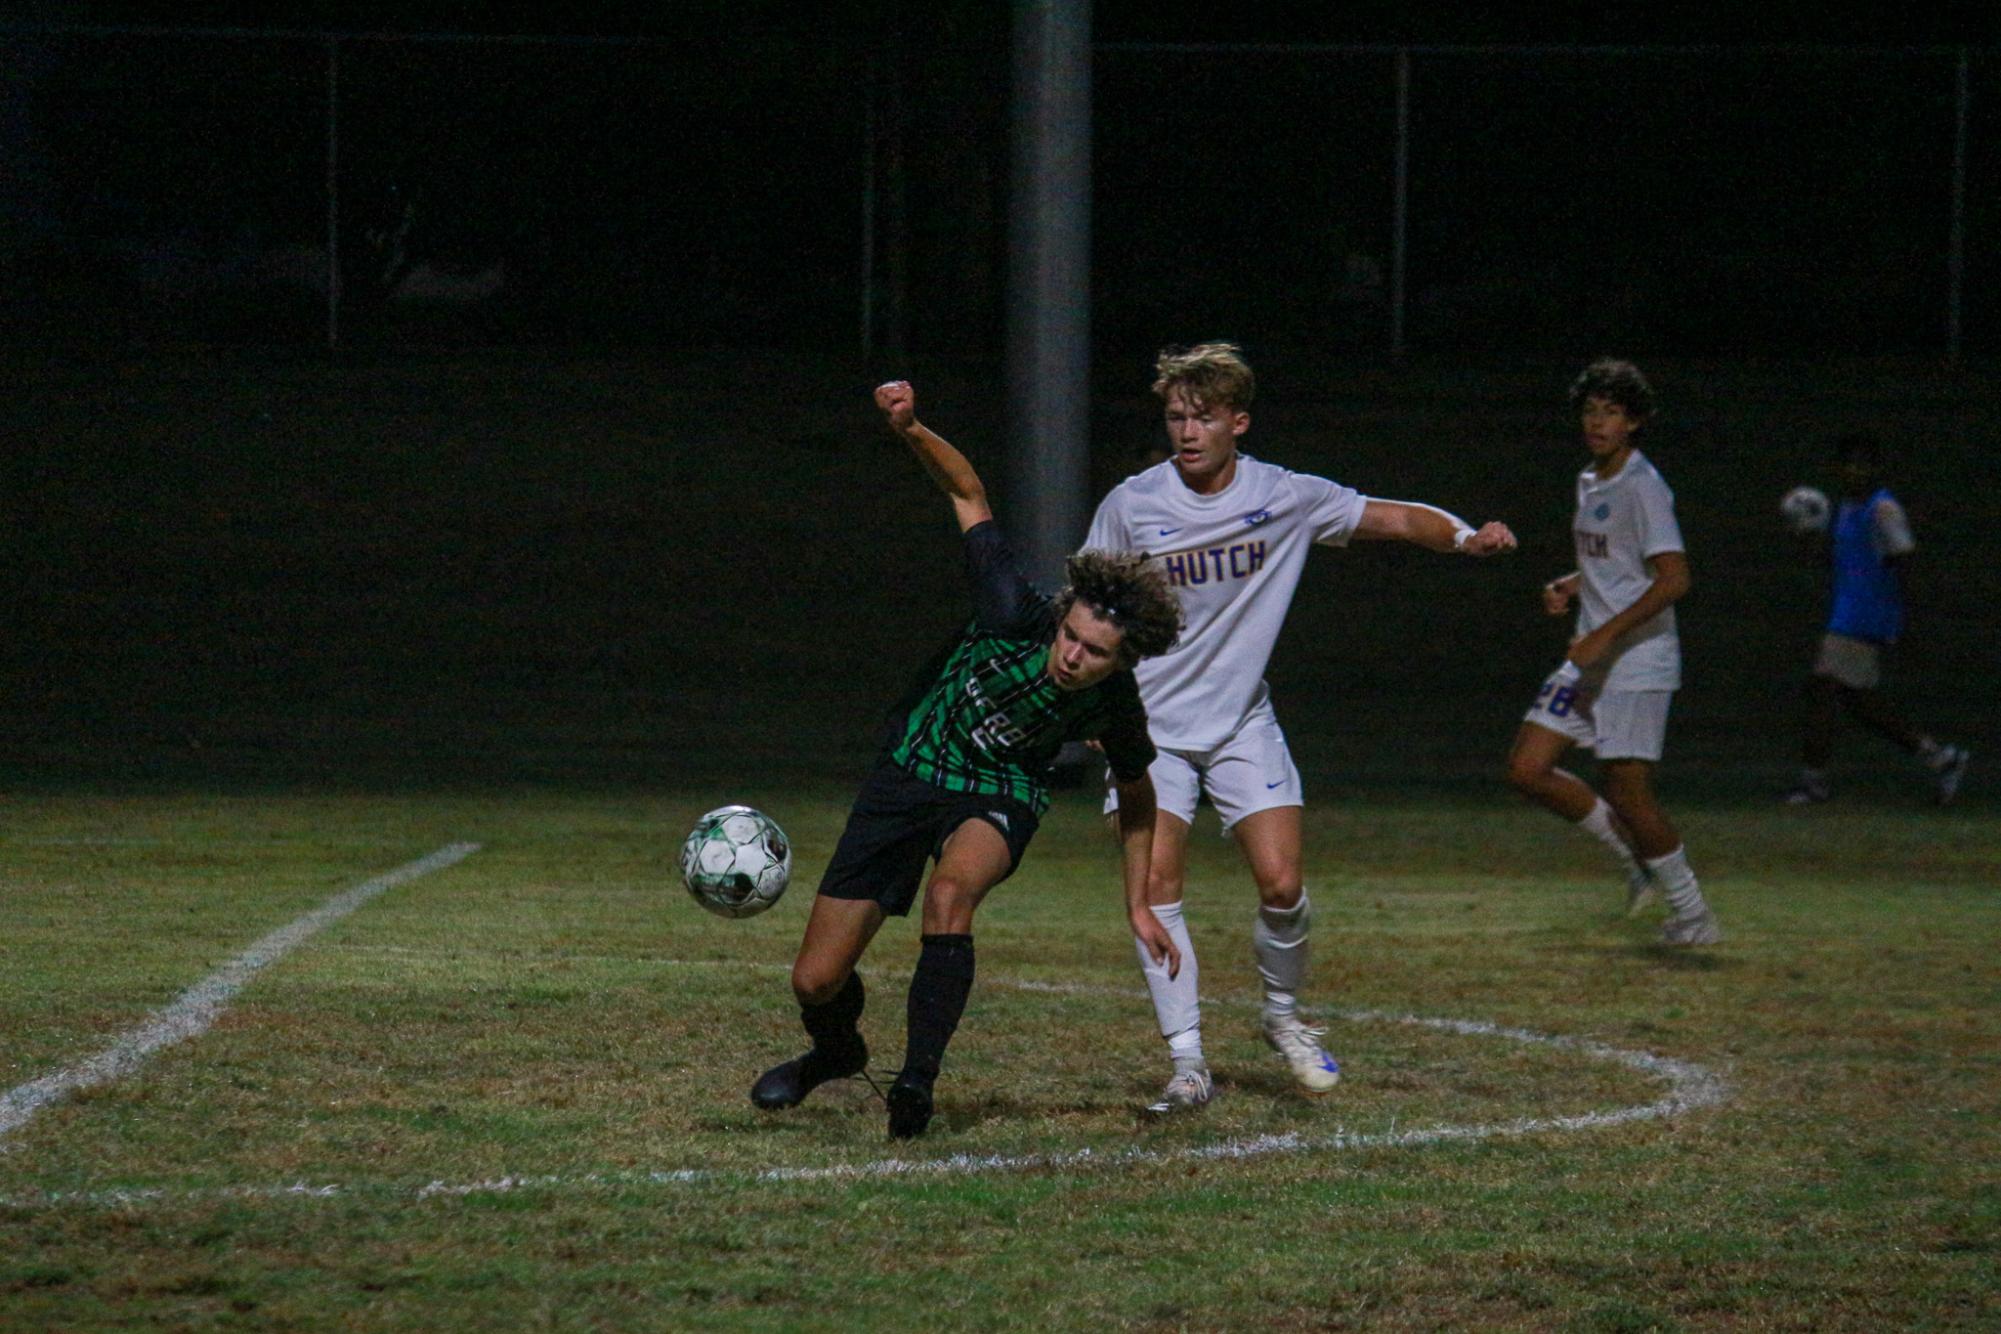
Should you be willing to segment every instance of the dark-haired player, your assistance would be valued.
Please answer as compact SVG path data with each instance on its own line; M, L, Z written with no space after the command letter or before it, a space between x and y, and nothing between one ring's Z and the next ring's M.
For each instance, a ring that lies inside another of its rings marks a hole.
M1787 804L1802 805L1826 801L1832 793L1827 772L1832 755L1836 719L1841 712L1919 759L1931 773L1935 799L1943 805L1956 797L1971 757L1967 747L1943 743L1919 731L1879 694L1883 650L1898 639L1905 620L1901 570L1916 545L1905 511L1882 481L1882 446L1870 435L1849 435L1834 441L1839 464L1841 499L1829 526L1827 549L1832 584L1828 623L1809 679L1800 781L1784 796Z
M1562 616L1578 601L1577 630L1565 662L1546 679L1518 731L1508 760L1507 779L1520 792L1594 836L1614 854L1627 874L1629 914L1664 893L1671 912L1660 939L1675 946L1713 945L1722 935L1691 868L1681 839L1655 797L1651 775L1663 752L1667 715L1682 676L1674 605L1690 588L1689 567L1669 487L1635 443L1653 409L1654 395L1642 372L1629 362L1605 359L1587 366L1569 390L1591 463L1578 475L1573 533L1579 567L1545 584L1541 600L1548 615ZM1595 750L1604 796L1556 764L1572 744Z
M750 1093L758 1107L793 1107L821 1082L862 1072L868 1052L858 1027L865 995L856 964L887 916L908 914L929 859L936 863L924 892L921 953L908 991L906 1062L887 1093L891 1137L921 1135L932 1115L934 1083L975 977L972 918L984 896L1015 869L1048 803L1047 770L1066 739L1099 741L1129 812L1119 822L1128 917L1142 948L1171 968L1179 968L1174 944L1144 907L1155 803L1148 767L1155 754L1132 668L1139 659L1167 650L1182 628L1179 605L1159 565L1138 554L1088 550L1069 559L1068 585L1051 601L1024 580L993 518L977 473L959 451L916 420L914 390L899 380L876 389L876 404L950 501L963 532L974 619L892 714L885 752L866 779L820 887L790 979L811 1049L763 1073Z

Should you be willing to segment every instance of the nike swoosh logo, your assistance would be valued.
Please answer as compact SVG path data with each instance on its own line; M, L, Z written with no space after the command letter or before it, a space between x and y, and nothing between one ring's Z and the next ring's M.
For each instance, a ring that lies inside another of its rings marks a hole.
M1270 782L1265 785L1268 791L1281 785L1285 780L1281 779L1276 781Z
M1181 530L1179 527L1173 528L1167 528L1163 527L1158 530L1160 536L1169 536Z

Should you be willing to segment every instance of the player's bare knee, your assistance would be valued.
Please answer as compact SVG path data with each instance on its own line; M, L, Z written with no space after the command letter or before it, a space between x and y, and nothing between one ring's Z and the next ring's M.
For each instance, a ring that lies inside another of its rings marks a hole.
M1151 904L1167 904L1181 901L1185 888L1185 874L1177 870L1163 868L1156 862L1149 868L1147 884L1147 901Z
M922 915L923 928L928 933L964 933L969 931L977 896L972 888L954 877L941 875L934 877L926 889Z
M1509 786L1522 795L1532 798L1540 796L1548 783L1551 771L1550 767L1531 756L1516 754L1510 755L1505 772L1505 779Z
M821 961L801 959L793 966L791 982L795 997L802 1005L823 1005L835 998L845 984L850 968L831 966Z
M1298 904L1303 892L1303 876L1296 868L1274 877L1258 879L1258 890L1261 906L1282 911L1290 910Z

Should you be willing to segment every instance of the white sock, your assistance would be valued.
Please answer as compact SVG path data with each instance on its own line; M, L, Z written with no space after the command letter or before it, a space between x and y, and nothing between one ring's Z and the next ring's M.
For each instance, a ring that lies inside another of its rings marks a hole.
M1618 829L1613 809L1600 797L1590 812L1576 823L1578 827L1590 834L1611 850L1630 880L1643 873L1632 849Z
M1674 916L1687 916L1705 911L1707 907L1694 873L1688 863L1684 846L1680 846L1664 856L1647 860L1646 865L1661 886Z
M1135 947L1155 1009L1161 1033L1166 1040L1178 1070L1184 1063L1203 1064L1197 959L1183 916L1181 901L1149 908L1182 954L1178 975L1170 978L1166 962L1155 962L1135 937Z
M1254 958L1263 982L1265 994L1264 1008L1267 1016L1281 1018L1296 1015L1296 994L1304 982L1309 958L1308 929L1311 905L1303 888L1299 901L1288 910L1260 906L1252 937Z

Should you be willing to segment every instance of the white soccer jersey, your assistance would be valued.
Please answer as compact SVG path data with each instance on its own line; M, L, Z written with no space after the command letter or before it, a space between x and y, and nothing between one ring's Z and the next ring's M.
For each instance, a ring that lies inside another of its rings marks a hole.
M1616 475L1602 482L1589 467L1578 476L1574 532L1581 583L1577 633L1589 633L1634 603L1654 581L1644 562L1652 556L1685 550L1673 509L1673 493L1651 463L1636 449ZM1613 644L1602 689L1609 691L1675 690L1680 687L1680 647L1673 606L1629 630Z
M1230 736L1269 692L1262 677L1312 545L1345 545L1361 519L1366 500L1354 490L1315 476L1300 474L1239 454L1232 483L1216 495L1201 495L1189 489L1170 460L1132 476L1111 491L1097 509L1084 546L1097 549L1146 551L1160 558L1180 597L1186 626L1171 652L1140 661L1135 671L1158 747L1205 752Z

